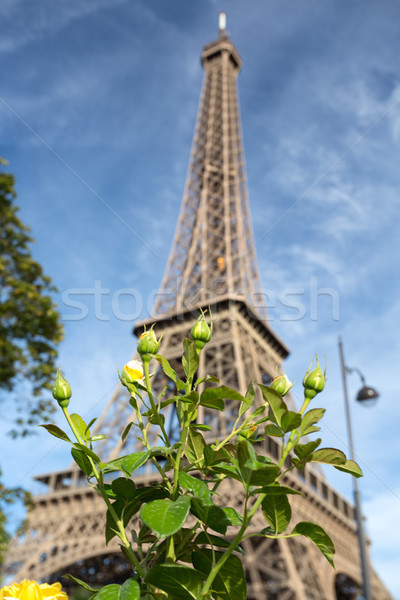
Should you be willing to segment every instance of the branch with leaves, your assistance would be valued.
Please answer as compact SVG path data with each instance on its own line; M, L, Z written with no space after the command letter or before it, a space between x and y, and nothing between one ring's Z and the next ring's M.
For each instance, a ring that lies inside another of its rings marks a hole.
M184 341L182 367L185 377L181 379L166 358L158 354L160 343L152 328L140 336L137 349L142 361L129 361L121 371L120 380L130 393L130 403L137 417L123 432L124 439L134 429L144 449L104 463L94 450L95 443L105 436L91 434L89 425L77 414L69 414L68 407L72 392L68 383L59 371L53 392L71 428L73 439L55 425L43 425L49 432L71 444L72 456L87 477L89 483L104 500L107 510L105 537L107 543L117 536L122 551L132 567L132 576L123 585L111 584L98 590L71 576L66 576L91 591L96 600L144 599L185 600L246 600L246 581L241 559L243 541L252 536L276 539L305 536L314 543L333 566L334 547L331 539L319 524L304 521L292 524L290 498L300 492L280 481L288 470L305 468L308 463L326 463L357 477L362 475L360 468L339 450L321 447L321 438L310 442L305 437L320 430L318 424L324 414L323 408L308 408L309 403L324 389L326 377L317 360L316 368L309 367L303 381L304 400L299 412L289 410L283 398L292 385L285 374L278 376L269 386L259 385L263 401L257 406L255 389L251 382L245 395L223 385L214 377L196 379L200 353L211 338L212 332L203 312L191 330L191 338ZM226 400L237 402L237 417L230 432L222 440L209 444L202 434L212 428L197 421L198 408L223 412ZM167 399L154 395L148 366L153 359L157 361L176 390L176 395ZM221 505L217 498L220 485L230 479L241 486L244 500L242 512ZM147 461L152 461L160 476L157 483L148 487L135 487L134 475ZM166 432L164 409L173 402L180 427L180 439L172 445ZM269 435L280 439L281 456L277 462L258 452ZM158 427L163 445L152 448L149 443L148 428ZM260 510L266 526L258 530L253 518ZM109 472L116 474L111 484L104 481ZM138 530L132 530L132 517L137 517ZM203 383L213 384L204 388Z

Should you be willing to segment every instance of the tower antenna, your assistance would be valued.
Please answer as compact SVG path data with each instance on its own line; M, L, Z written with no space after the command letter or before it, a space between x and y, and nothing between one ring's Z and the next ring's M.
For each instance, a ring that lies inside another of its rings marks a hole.
M226 13L222 11L220 12L219 13L219 29L220 33L221 33L225 32L226 28Z

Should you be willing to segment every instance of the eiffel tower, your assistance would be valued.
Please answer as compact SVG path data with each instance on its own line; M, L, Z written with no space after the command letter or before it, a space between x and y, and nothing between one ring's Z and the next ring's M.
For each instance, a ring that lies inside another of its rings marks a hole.
M221 13L218 40L204 47L201 57L204 79L186 186L172 249L154 310L154 319L135 324L134 333L138 336L146 326L155 323L156 332L165 331L161 351L178 371L183 341L200 310L211 306L214 317L214 335L201 356L199 377L209 373L217 376L225 384L245 392L249 381L268 383L288 354L288 349L266 323L249 212L236 80L241 67L241 60L225 29L225 14ZM313 467L304 472L288 473L285 482L305 494L293 497L293 515L296 520L313 520L322 525L333 539L336 548L335 571L308 541L254 538L244 541L245 559L249 600L348 600L359 597L361 573L353 505L330 486L322 472ZM25 533L12 542L6 568L15 574L15 579L58 580L63 573L70 573L93 584L122 583L130 574L115 541L105 546L104 535L105 512L102 501L87 485L82 473L75 466L34 478L44 486L43 493L35 497ZM107 460L135 450L134 441L121 443L120 434L132 416L124 388L118 387L98 422L97 430L107 435L100 453ZM225 411L216 418L205 412L199 415L200 421L212 424L213 438L224 434L233 416L233 407L227 402ZM240 511L242 499L235 483L222 490L222 502ZM372 569L373 600L391 600L390 594ZM268 456L277 458L279 449L276 441L270 438L263 449ZM154 472L148 469L135 479L136 485L147 484L156 478ZM163 374L160 369L155 376L155 388L164 387ZM172 435L176 422L171 414L169 420ZM265 525L261 518L256 527Z

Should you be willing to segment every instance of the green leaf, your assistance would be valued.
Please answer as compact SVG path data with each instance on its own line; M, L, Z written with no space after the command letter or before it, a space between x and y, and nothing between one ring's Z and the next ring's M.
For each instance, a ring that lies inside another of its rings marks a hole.
M130 422L125 428L122 434L121 438L122 442L124 442L131 428L134 424L133 422Z
M136 452L126 456L122 462L122 468L128 475L132 475L132 473L140 467L143 466L148 459L151 454L147 451L143 451L141 452Z
M256 461L256 455L253 446L247 440L239 441L238 447L238 451L237 455L240 472L244 483L248 486L250 483L250 479L252 472L252 468L247 464Z
M316 449L321 443L322 440L319 437L317 440L304 444L297 444L294 448L294 453L302 460L307 457L311 456Z
M64 574L66 575L62 575L62 577L72 581L81 587L89 591L96 593L99 591L99 588L94 588L85 582L69 574Z
M223 411L225 408L224 400L219 398L217 398L205 397L203 400L203 396L204 392L203 392L200 398L200 404L205 407L217 410ZM213 388L209 388L207 389L211 389Z
M333 542L323 528L316 524L311 522L300 522L295 527L291 533L295 535L302 535L310 539L318 548L332 566L334 566L333 557L335 550Z
M190 508L190 498L185 495L180 497L174 502L168 499L158 500L150 502L142 507L140 514L141 520L157 534L160 538L169 536L174 534L183 526Z
M197 536L195 540L196 545L211 545L217 547L228 548L231 544L231 540L208 533L201 531ZM244 553L243 549L239 545L236 550Z
M211 426L209 426L207 425L194 423L190 425L190 428L193 429L201 431L210 431L212 430Z
M250 478L250 485L262 485L262 486L274 483L280 473L280 469L279 465L262 463L257 461L256 463L251 463L252 472Z
M222 509L228 522L229 527L230 526L241 526L243 522L243 519L241 515L234 508L230 507L223 507Z
M300 414L293 411L288 411L283 414L281 420L282 430L286 433L298 428L302 421L302 417Z
M189 404L197 404L198 400L198 392L194 390L193 390L188 394L177 396L176 395L176 400L179 402L183 402Z
M220 382L220 380L216 377L207 375L207 376L199 378L195 383L194 386L195 388L202 383L207 382L215 383L219 384Z
M69 416L70 417L80 437L85 441L90 437L90 432L87 425L83 419L78 414L74 413Z
M124 456L117 459L104 463L101 462L99 465L103 473L114 472L119 471L123 471L122 463L126 457Z
M112 482L111 486L112 490L116 495L118 497L127 500L133 499L136 494L136 486L134 482L130 479L123 477L119 477Z
M211 494L207 484L203 481L188 474L184 472L179 472L179 482L180 486L186 490L191 492L195 496L199 498L207 499L211 500Z
M215 472L218 473L224 474L238 481L242 481L242 477L238 469L233 465L228 463L220 462L220 463L210 466L210 469Z
M187 378L191 379L195 373L198 367L199 361L199 357L195 346L193 342L185 337L184 344L184 352L182 358L182 362L183 368Z
M268 524L272 527L276 534L285 532L290 522L291 516L291 509L289 501L286 495L272 495L270 496L266 496L262 502L262 512Z
M313 427L313 425L321 420L325 413L325 409L320 408L316 408L310 410L304 414L300 428L300 432L302 436L307 435L316 430Z
M165 419L164 415L156 413L157 414L152 414L152 415L149 420L151 424L160 426L160 427L164 426L165 420Z
M176 382L178 381L178 377L175 371L170 364L166 358L160 355L155 355L154 357L161 365L164 372L172 381Z
M91 449L84 445L79 443L74 443L73 446L79 450L80 450L85 453L88 457L92 458L93 462L100 463L100 459L98 455L94 453Z
M74 460L86 476L90 477L93 472L93 468L91 463L89 459L84 452L75 448L71 448L71 453Z
M283 434L281 430L277 425L273 424L268 424L265 428L265 434L270 436L279 437L283 437Z
M259 384L259 386L262 391L264 398L268 401L270 409L276 422L278 426L282 427L282 417L288 410L286 405L279 393L272 389L266 386Z
M131 578L123 583L121 587L118 600L140 600L140 587L137 581Z
M310 462L316 462L329 464L334 465L342 465L346 463L346 458L345 454L341 451L337 449L333 448L322 448L312 453L311 460Z
M212 584L212 596L214 600L246 600L246 582L242 564L240 558L232 554L222 566L215 578ZM218 562L224 556L224 552L214 552L208 549L203 549L199 551L194 551L192 555L192 561L195 568L207 575L210 573L214 565L213 558Z
M92 442L94 442L102 440L107 439L105 435L103 434L96 434L98 435L94 435L88 438L87 441Z
M53 436L68 442L72 443L70 439L66 433L58 427L56 425L50 424L42 424L40 426L46 429Z
M207 446L204 449L204 457L206 466L211 466L223 462L231 461L232 458L228 451L224 448L217 451L213 450L211 447Z
M225 386L221 386L219 387L210 387L205 389L202 393L200 397L200 404L207 407L214 408L218 410L224 410L224 400L236 400L236 401L248 403L244 397L237 391Z
M267 485L274 482L280 473L280 467L270 462L264 462L264 457L258 456L255 453L253 446L246 440L245 440L238 443L238 460L241 474L244 482L248 485Z
M230 522L222 508L216 505L211 501L192 497L191 502L191 512L203 523L208 527L221 534L225 534Z
M173 598L181 600L197 600L200 595L200 591L203 583L203 578L199 572L189 567L177 564L164 564L160 565L156 565L150 569L145 578L145 582L163 590Z
M347 460L344 464L339 465L334 465L334 466L337 470L345 472L350 474L358 478L363 476L362 470L356 462L351 460Z
M206 446L206 443L201 433L193 429L189 429L187 443L185 450L185 455L190 462L191 463L195 463L200 468L204 466L204 450Z
M255 392L254 387L252 381L250 381L246 394L244 398L244 402L250 407L253 403L255 398Z
M243 401L241 403L239 409L239 417L243 416L251 406L254 401L255 397L255 393L254 389L253 384L251 381L250 383Z
M110 584L104 587L100 590L96 596L96 600L98 599L103 600L140 600L140 587L138 583L133 579L128 579L122 585L114 584Z
M96 600L118 600L121 587L120 585L116 584L109 584L100 589L100 590L96 596Z

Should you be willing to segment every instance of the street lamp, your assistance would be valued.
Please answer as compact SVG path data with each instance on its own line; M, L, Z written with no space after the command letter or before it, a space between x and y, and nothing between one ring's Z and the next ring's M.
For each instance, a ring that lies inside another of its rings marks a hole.
M357 395L356 399L365 405L369 406L375 403L380 394L375 389L366 385L366 381L360 370L356 368L350 368L345 365L342 341L340 337L338 343L342 374L347 426L351 460L355 460L349 404L346 377L347 373L357 372L362 382L362 386ZM360 555L363 596L365 600L373 600L371 585L370 569L366 549L366 544L360 498L357 478L353 477L353 485L356 521L357 525L357 533Z

